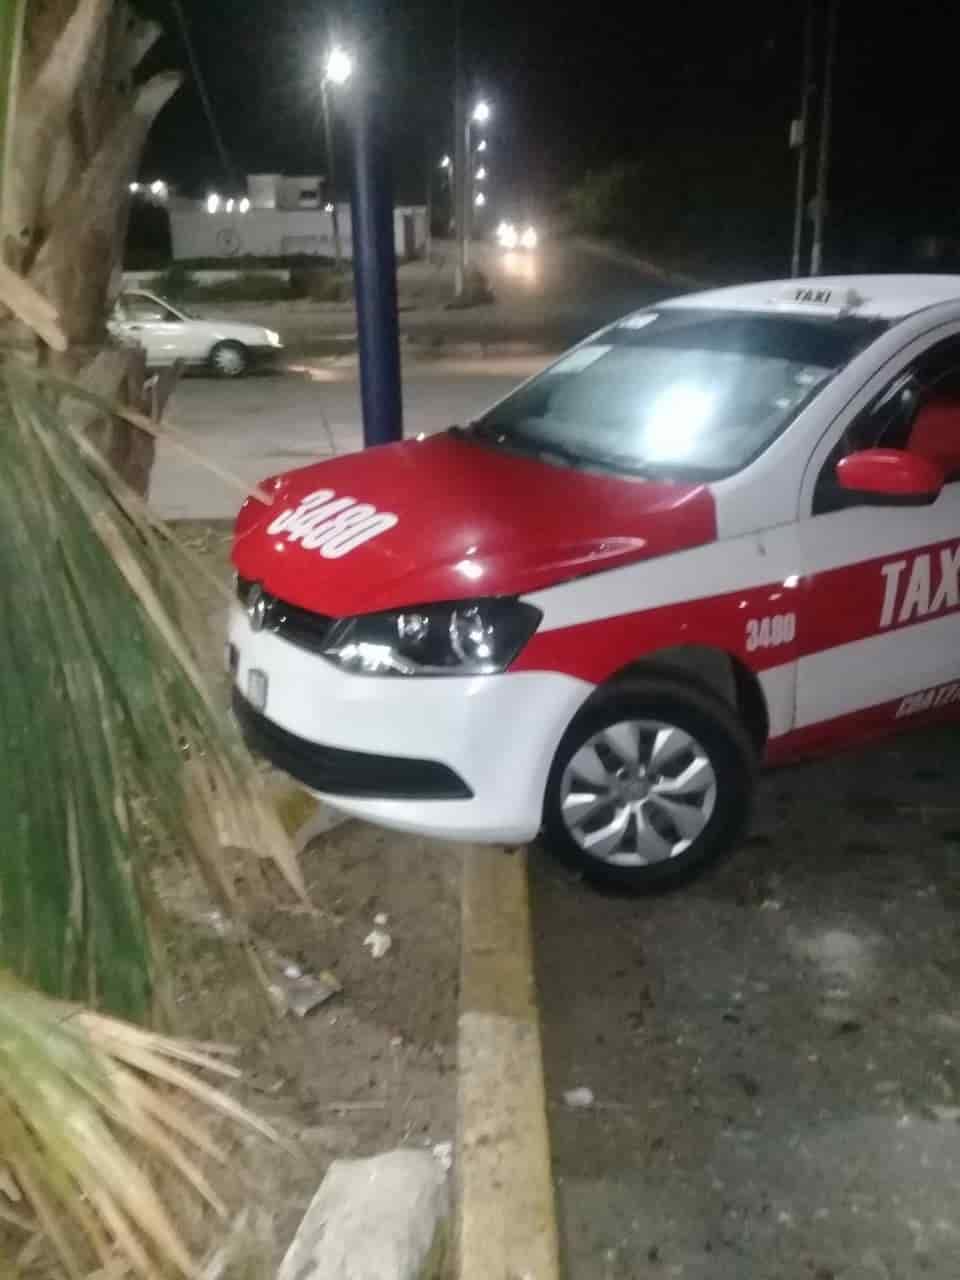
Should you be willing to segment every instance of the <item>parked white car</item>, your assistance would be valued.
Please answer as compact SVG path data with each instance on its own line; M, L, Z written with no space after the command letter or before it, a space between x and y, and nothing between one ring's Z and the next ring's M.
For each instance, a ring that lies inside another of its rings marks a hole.
M214 319L198 318L158 296L143 290L130 290L119 295L108 327L114 334L144 346L149 367L168 366L181 359L190 367L206 367L220 377L240 377L251 369L274 361L283 346L277 332L257 325Z

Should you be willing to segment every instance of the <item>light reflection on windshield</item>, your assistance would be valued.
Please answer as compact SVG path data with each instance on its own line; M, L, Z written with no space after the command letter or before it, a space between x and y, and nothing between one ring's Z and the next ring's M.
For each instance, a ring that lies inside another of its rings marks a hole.
M884 329L883 323L847 317L838 319L669 309L647 313L606 331L569 354L507 398L476 425L486 440L499 435L514 447L627 471L716 475L735 473L765 449L834 374Z

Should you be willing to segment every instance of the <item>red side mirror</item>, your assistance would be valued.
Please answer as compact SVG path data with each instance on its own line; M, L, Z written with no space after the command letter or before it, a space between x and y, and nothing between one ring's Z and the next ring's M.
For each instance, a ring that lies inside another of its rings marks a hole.
M866 502L878 505L928 505L934 502L942 490L946 478L943 469L929 459L907 451L891 449L867 449L850 455L840 461L836 468L837 479L842 489L858 496Z

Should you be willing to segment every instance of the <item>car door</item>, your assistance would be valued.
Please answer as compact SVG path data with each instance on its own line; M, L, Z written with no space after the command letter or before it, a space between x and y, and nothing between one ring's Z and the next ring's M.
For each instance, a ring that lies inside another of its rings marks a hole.
M950 701L949 686L960 677L960 617L957 580L960 567L960 336L953 335L934 343L916 344L895 367L878 376L818 444L804 478L798 530L805 580L803 641L798 660L796 726L808 741L826 744L882 732L918 712L943 709ZM836 462L855 451L875 447L939 452L948 481L934 503L921 506L870 505L843 492L836 480Z
M148 366L170 365L177 359L189 358L187 347L187 322L158 299L149 294L131 292L121 295L117 309L118 327L123 334L140 343L146 351Z

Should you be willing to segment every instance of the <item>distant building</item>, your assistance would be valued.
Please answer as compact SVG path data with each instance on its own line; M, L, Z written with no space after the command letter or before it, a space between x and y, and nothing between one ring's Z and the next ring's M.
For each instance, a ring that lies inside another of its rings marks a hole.
M177 261L208 258L320 256L334 258L333 207L326 201L323 175L298 176L258 174L248 176L244 195L223 195L212 191L203 201L170 200L169 204L173 257ZM395 249L399 258L415 257L424 251L426 237L426 211L424 206L405 206L394 210ZM352 258L352 228L349 203L339 203L338 216L343 256Z

